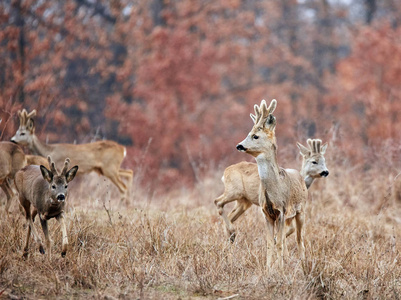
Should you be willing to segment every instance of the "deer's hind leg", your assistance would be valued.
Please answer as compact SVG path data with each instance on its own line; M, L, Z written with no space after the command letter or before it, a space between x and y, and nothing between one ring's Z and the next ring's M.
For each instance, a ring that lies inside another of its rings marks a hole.
M133 171L128 169L120 169L119 172L119 177L122 178L126 178L126 182L127 192L126 190L127 197L129 197L131 196L132 188L133 175Z
M228 218L224 208L225 205L231 202L239 200L239 196L234 194L229 193L225 193L220 196L214 200L214 202L217 207L218 212L221 217L222 217L225 223L227 232L230 238L230 241L233 242L235 238L235 228L234 228L232 223ZM236 208L238 206L238 202L237 204ZM235 207L233 211L236 209Z
M127 195L126 196L127 191L127 187L121 179L120 180L119 174L119 170L113 171L115 170L109 170L105 168L101 170L102 174L111 180L115 186L119 189L121 196L121 198L125 198Z
M303 238L302 233L302 229L304 222L304 215L302 211L299 212L298 211L295 217L296 225L297 241L298 251L300 251L300 255L302 260L305 260L305 250Z
M1 186L2 189L6 195L7 200L6 201L5 210L7 214L8 216L9 214L9 209L12 202L12 199L16 198L16 196L12 190L10 182L8 178L5 178Z
M26 241L24 249L23 257L26 258L28 257L29 244L31 233L33 234L34 238L39 244L39 249L42 254L45 254L41 239L40 238L37 234L33 223L31 211L31 206L30 202L20 198L20 202L25 211L25 215L27 223L27 234Z
M237 200L236 206L234 208L229 214L228 217L228 222L229 220L231 226L234 230L230 237L230 241L233 242L234 242L236 236L235 229L233 226L233 223L249 208L252 204L252 203L244 199L240 199L242 200Z

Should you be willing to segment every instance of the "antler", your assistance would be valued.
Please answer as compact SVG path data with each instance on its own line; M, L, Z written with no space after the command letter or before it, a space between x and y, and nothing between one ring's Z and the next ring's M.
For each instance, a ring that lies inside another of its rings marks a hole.
M58 173L55 167L55 163L52 160L50 156L47 157L50 169L50 170L53 174L58 175Z
M23 125L25 124L26 120L26 115L27 113L25 109L21 110L23 111L19 110L18 111L18 115L20 120L20 124Z
M35 116L36 116L36 110L35 109L29 113L28 112L26 116L28 120L30 118L31 118Z
M321 145L322 141L319 139L308 139L307 142L309 146L311 152L314 153L320 153L321 149Z
M61 176L64 176L66 173L67 172L70 161L70 159L68 158L65 159L64 167L61 173Z
M264 124L267 120L267 119L272 117L274 120L274 116L271 114L275 111L277 104L277 100L273 99L270 104L268 108L266 102L264 99L261 102L260 106L256 105L254 107L256 115L255 119L251 116L254 121L255 125L260 126L264 126ZM272 122L274 122L273 119Z
M250 116L254 122L254 124L258 124L260 122L264 123L269 116L269 115L273 113L276 108L277 104L277 100L273 99L270 104L268 108L266 102L263 98L259 107L256 103L254 106L255 114L254 116L251 112Z
M35 116L36 116L36 112L35 108L32 112L28 113L25 108L22 111L18 110L18 115L20 120L20 124L22 125L26 125L29 119Z

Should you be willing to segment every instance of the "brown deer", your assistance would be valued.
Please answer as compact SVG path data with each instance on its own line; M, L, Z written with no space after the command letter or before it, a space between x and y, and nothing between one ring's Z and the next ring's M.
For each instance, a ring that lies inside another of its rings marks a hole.
M121 169L121 164L126 154L125 147L115 142L106 140L85 144L48 144L41 142L35 134L35 127L33 118L36 114L36 109L29 113L25 109L17 112L20 120L20 126L16 133L11 140L21 145L26 146L35 154L44 157L51 156L55 163L59 165L63 163L65 157L70 157L72 164L79 165L79 174L87 173L94 171L109 178L112 182L119 190L122 198L126 197L132 182L133 176L132 170L127 170ZM128 186L122 181L121 177L127 178Z
M13 198L17 198L12 188L12 182L17 171L18 171L27 165L38 165L42 164L48 167L48 163L46 159L40 156L30 155L25 155L23 151L19 145L10 142L2 141L0 144L0 185L7 198L6 203L5 210L8 215L9 211L9 208Z
M257 164L248 162L241 162L230 166L225 169L222 179L225 187L224 193L220 196L216 198L214 202L218 209L219 214L223 217L231 242L234 242L236 234L233 224L251 205L259 205L259 188L260 182ZM315 179L328 176L329 172L326 166L324 155L327 148L327 142L323 145L321 139L307 139L308 148L299 143L297 145L303 158L302 167L300 172L305 181L308 190ZM236 201L235 207L227 216L224 210L225 204ZM291 226L290 230L286 234L287 237L293 233L295 229Z
M67 158L64 163L64 167L60 175L57 171L49 155L48 162L50 166L50 170L43 166L30 165L25 167L16 173L15 178L15 183L19 196L20 205L24 208L26 218L28 225L28 229L25 247L23 256L26 258L28 255L29 239L32 231L35 241L39 243L39 250L43 255L45 252L42 242L34 227L34 219L37 213L45 236L47 251L50 258L51 252L51 242L48 230L47 221L52 218L56 218L61 224L62 236L62 250L61 255L64 257L67 251L68 240L64 216L64 209L68 194L68 183L73 180L78 170L78 166L75 166L68 170L68 166L71 161ZM31 212L31 206L33 206L33 210Z
M25 155L21 147L13 143L9 142L2 141L0 144L0 185L5 194L7 198L5 208L6 213L8 214L9 209L11 202L15 195L11 187L11 180L13 180L16 173L18 171L26 165L26 160Z
M268 228L267 247L267 265L270 266L272 262L273 256L278 255L278 261L280 269L282 269L283 263L283 255L285 226L290 224L294 218L296 223L298 251L299 249L302 259L305 259L305 249L303 241L302 230L304 221L303 204L307 199L308 193L305 182L300 173L296 170L279 168L277 160L277 147L275 134L276 120L272 114L275 109L277 104L276 100L272 100L271 104L267 107L266 103L263 99L260 106L255 105L255 111L256 115L250 115L255 124L247 137L237 145L237 150L250 154L256 159L260 181L259 190L259 204L266 219Z
M44 157L36 155L27 155L27 154L25 155L26 159L26 165L38 165L38 166L42 165L46 167L46 168L50 168L50 166L48 164L48 160Z

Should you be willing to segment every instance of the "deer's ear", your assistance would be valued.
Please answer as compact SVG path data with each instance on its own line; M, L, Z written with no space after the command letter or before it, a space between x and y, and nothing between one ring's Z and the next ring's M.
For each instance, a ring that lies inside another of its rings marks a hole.
M33 119L29 118L31 119L28 119L27 124L27 126L26 126L29 131L32 132L33 132L34 128L34 123Z
M41 165L40 164L40 168L43 178L50 183L52 181L53 177L53 173L48 170L45 166Z
M78 166L75 166L69 170L66 174L66 178L67 182L71 182L74 178L75 177L78 170Z
M276 118L273 116L275 115L269 114L265 122L264 126L271 131L274 131L276 126Z
M325 144L321 146L320 152L323 156L324 155L327 149L328 145L327 141Z
M304 157L306 157L310 155L310 150L298 142L297 141L297 145L300 151L300 154Z

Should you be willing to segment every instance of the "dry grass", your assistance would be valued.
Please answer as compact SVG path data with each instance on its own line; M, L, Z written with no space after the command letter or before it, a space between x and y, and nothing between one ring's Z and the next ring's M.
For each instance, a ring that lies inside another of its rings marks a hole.
M373 171L359 172L351 169L347 172L331 168L330 177L311 186L312 198L307 204L305 232L307 259L304 264L299 260L294 235L289 238L290 257L285 260L284 274L265 267L265 223L257 207L252 208L236 224L239 233L234 244L229 244L222 222L212 202L224 189L220 181L221 170L203 180L192 190L179 190L166 195L152 194L148 191L134 191L135 203L122 203L94 176L74 186L66 218L70 245L65 259L61 257L61 233L56 221L49 222L53 245L53 254L50 261L39 252L33 241L28 260L22 260L22 250L26 236L25 221L14 202L9 219L1 210L0 233L0 298L14 298L35 299L39 298L144 299L213 299L231 297L235 299L313 299L317 298L338 299L401 298L400 233L401 225L397 216L399 209L389 202L383 203L389 181L378 178ZM42 233L37 220L37 229Z

